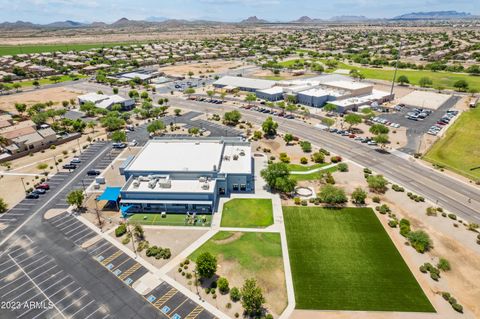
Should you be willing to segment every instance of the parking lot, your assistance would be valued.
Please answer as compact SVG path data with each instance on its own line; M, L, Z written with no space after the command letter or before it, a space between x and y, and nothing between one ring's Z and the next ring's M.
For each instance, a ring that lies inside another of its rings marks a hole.
M418 118L417 120L409 119L409 113L415 112L413 107L406 106L401 108L399 111L392 113L383 113L377 116L390 122L397 123L401 126L407 128L407 145L399 150L409 154L413 154L417 152L420 143L421 137L425 134L440 120L447 110L452 109L461 97L456 96L452 96L436 110L431 110L429 114L424 118Z
M218 137L223 136L240 136L242 132L234 128L201 119L194 119L203 113L191 111L179 116L166 116L158 119L164 122L167 126L171 123L182 123L186 129L193 128L199 128L210 132L210 136ZM134 128L136 129L127 133L128 142L135 140L137 142L137 146L143 146L149 139L149 134L146 129L148 124L144 124ZM186 134L170 134L169 132L168 137L186 137L191 136Z
M58 265L54 258L37 247L28 237L24 237L22 244L10 247L0 258L0 299L3 303L1 312L8 318L12 317L33 319L54 318L64 318L99 319L108 318L109 314L105 307L99 305L89 292L77 282Z
M201 319L210 319L215 318L214 316L181 293L176 289L164 282L144 296L151 304L157 308L168 317L172 319L192 319L196 318Z

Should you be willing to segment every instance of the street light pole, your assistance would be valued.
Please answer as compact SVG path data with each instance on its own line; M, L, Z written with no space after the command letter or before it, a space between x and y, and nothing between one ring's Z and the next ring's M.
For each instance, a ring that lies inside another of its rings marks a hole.
M95 208L96 214L101 232L103 232L101 218L100 220L100 216L98 208L98 203L96 197L95 200Z
M27 190L24 183L24 179L25 178L21 177L21 180L25 193L27 193Z
M82 154L81 148L80 145L79 138L77 138L77 142L80 154Z
M56 168L57 174L59 172L58 165L56 160L56 156L54 155L53 154L54 162Z
M137 258L137 252L135 248L134 239L130 226L129 221L128 223L128 218L126 222L126 223L129 234L130 233L132 244L133 250L135 254L135 258Z

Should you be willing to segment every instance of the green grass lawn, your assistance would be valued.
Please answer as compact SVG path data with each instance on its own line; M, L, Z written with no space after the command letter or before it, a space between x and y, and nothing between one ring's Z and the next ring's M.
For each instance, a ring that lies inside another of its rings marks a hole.
M186 214L167 214L167 217L163 218L162 219L161 214L149 213L138 213L130 216L129 219L132 222L137 222L144 225L153 225L176 226L210 226L212 217L211 215L197 215L198 221L195 225L187 224L185 218ZM206 216L206 223L203 223L200 221L202 216Z
M407 76L411 84L419 85L419 80L423 77L429 77L433 82L432 86L435 87L441 86L447 89L454 89L453 84L460 79L464 79L469 83L469 87L480 90L480 77L467 74L468 73L439 72L435 72L427 70L406 70L400 69L397 73L397 77L403 75ZM353 66L339 61L337 68L340 69L356 69L368 79L374 79L390 81L393 79L394 69L371 68L369 67ZM295 64L295 60L305 61L305 59L294 59L281 62L278 63L284 67L290 67ZM323 62L327 60L308 58L308 60ZM327 73L332 70L326 70Z
M69 51L78 51L87 50L95 48L100 48L104 47L107 48L124 45L140 44L142 42L122 42L118 43L84 43L62 44L54 44L44 45L40 44L30 45L4 45L0 46L0 56L8 55L25 54L36 53L49 52L60 51L64 52Z
M40 86L45 85L52 84L56 83L48 78L47 76L47 78L38 79L37 81L39 82ZM33 86L33 82L36 80L28 80L26 81L18 81L22 88L30 87ZM65 82L68 81L73 81L73 78L67 75L61 75L57 83ZM13 83L6 83L5 85L13 89ZM79 79L87 77L84 75L79 75L81 74L75 76Z
M307 171L322 167L323 167L330 164L328 163L319 163L311 165L293 164L288 164L288 167L290 171Z
M270 310L273 310L276 314L280 314L285 308L287 304L287 298L282 254L281 241L279 233L232 232L221 231L216 234L189 256L190 259L194 261L202 252L209 252L217 258L219 275L226 277L230 283L230 287L236 286L240 288L243 282L249 278L255 278L262 289Z
M334 166L332 167L315 172L308 174L290 174L290 176L293 180L300 181L304 181L317 180L321 178L324 173L328 172L332 173L338 170L337 166ZM330 163L325 164L329 166Z
M223 208L221 224L222 227L265 227L273 224L273 211L271 199L240 199L233 199L225 203Z
M371 208L355 208L329 209L317 207L283 207L290 260L294 285L297 308L302 309L377 311L428 312L436 312Z
M448 130L445 136L436 142L424 158L433 163L439 164L470 178L476 179L480 179L480 108L476 108L463 113Z

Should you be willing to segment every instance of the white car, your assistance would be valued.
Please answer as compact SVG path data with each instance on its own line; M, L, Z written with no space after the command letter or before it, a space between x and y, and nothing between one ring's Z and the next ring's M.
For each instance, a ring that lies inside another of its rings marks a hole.
M135 146L139 143L135 140L132 140L129 144L129 146Z

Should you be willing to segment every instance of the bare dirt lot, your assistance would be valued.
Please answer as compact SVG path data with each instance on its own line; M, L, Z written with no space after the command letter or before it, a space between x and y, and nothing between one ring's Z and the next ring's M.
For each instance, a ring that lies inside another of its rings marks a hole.
M55 88L43 89L10 95L0 96L0 111L16 113L15 103L23 103L28 105L26 106L30 106L36 103L43 103L47 101L51 101L54 103L53 107L62 107L61 102L64 101L68 101L71 99L76 99L80 93L80 92L70 89L62 87Z
M175 65L163 67L159 67L159 71L164 72L168 75L173 76L188 76L188 72L193 72L195 76L202 74L206 75L216 73L220 73L238 67L242 65L242 63L237 61L231 61L213 60L208 62L200 63L192 63Z

